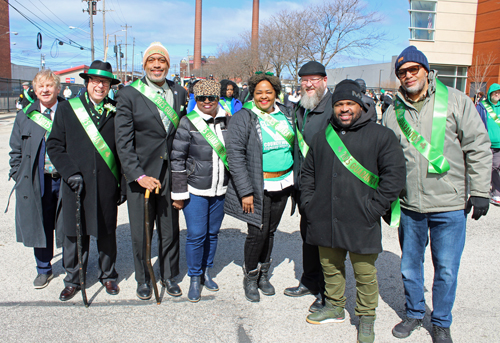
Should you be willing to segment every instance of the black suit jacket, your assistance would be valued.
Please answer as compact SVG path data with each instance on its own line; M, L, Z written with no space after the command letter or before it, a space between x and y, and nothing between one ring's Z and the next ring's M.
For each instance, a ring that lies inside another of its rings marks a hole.
M118 103L115 121L115 134L118 153L125 177L128 183L133 182L142 175L150 176L159 179L164 160L169 158L176 129L171 123L166 132L156 105L133 87L127 86L120 91L117 99ZM180 118L186 114L186 104L187 94L184 88L174 82L166 80L174 96L173 108ZM141 81L147 83L144 77Z

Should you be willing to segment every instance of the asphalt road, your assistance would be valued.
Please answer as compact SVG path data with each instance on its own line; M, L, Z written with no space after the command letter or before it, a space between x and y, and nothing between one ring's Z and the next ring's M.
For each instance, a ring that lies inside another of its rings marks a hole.
M183 217L181 221L181 273L177 278L184 293L181 298L171 298L160 288L163 303L157 306L154 300L142 301L137 298L126 205L120 207L118 221L118 254L117 267L121 292L116 296L108 295L97 279L97 251L92 241L87 277L88 287L87 294L91 302L89 309L83 306L80 294L65 303L58 300L60 291L64 288L61 249L56 250L53 262L55 277L46 289L35 290L32 283L37 273L32 249L16 243L14 220L15 201L12 196L9 212L0 216L0 290L0 342L35 342L48 341L80 342L84 341L133 342L153 341L198 342L356 342L358 319L354 316L355 298L355 284L351 266L347 263L347 317L344 323L317 325L306 324L307 309L314 299L311 295L293 299L282 294L285 287L297 285L301 272L301 244L298 215L289 216L290 208L286 210L276 235L271 280L278 294L270 297L262 296L260 303L250 303L245 299L242 287L243 244L247 225L228 216L223 221L213 275L221 290L214 293L203 290L201 302L191 304L186 297L189 285L184 251L186 232ZM500 208L492 207L486 217L478 221L469 219L466 246L462 258L451 330L454 342L500 342L499 305L496 294L500 291L495 274L500 265L500 236L499 232ZM431 342L429 317L432 307L431 293L433 273L432 260L428 250L425 265L427 315L424 327L405 340L395 339L390 330L404 315L404 294L399 270L400 252L396 230L383 226L383 251L377 262L380 296L375 327L376 342ZM14 183L8 180L9 139L14 115L0 115L0 175L4 182L0 189L0 206L5 206ZM157 244L153 243L153 255L156 262Z

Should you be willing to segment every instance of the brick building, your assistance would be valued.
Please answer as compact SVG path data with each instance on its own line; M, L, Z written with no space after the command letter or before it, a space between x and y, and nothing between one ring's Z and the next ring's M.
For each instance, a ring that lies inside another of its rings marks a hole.
M10 47L9 20L9 4L4 1L0 1L0 78L11 78L11 68Z
M470 94L473 95L477 91L481 90L485 92L488 86L494 83L500 83L500 22L497 17L500 13L500 2L492 0L478 0L477 9L477 15L474 38L473 55L471 67L469 68Z

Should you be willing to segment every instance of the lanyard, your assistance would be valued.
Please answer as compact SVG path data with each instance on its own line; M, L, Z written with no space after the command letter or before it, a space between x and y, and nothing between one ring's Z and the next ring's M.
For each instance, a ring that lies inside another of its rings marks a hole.
M326 139L334 153L344 166L354 175L365 184L374 189L378 189L379 177L360 164L350 153L338 135L333 128L331 124L329 124L326 129ZM400 202L398 197L391 205L391 217L390 226L399 226L401 209L400 208Z
M450 169L449 163L443 155L446 125L448 98L448 91L445 85L440 81L436 79L436 90L434 98L434 111L432 125L431 141L433 145L426 141L424 137L414 129L413 129L405 118L405 107L400 99L396 99L395 104L397 121L401 130L409 142L414 146L416 150L426 158L429 162L428 172L439 174L446 172Z

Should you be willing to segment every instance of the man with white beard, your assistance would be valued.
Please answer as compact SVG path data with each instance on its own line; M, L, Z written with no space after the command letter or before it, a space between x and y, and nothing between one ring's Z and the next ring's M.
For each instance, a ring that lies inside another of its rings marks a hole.
M299 71L302 98L295 109L294 120L295 137L294 158L294 184L295 188L294 197L295 202L300 205L300 169L307 153L308 147L314 135L321 130L325 129L332 114L332 95L327 86L327 77L325 68L320 62L310 61L301 67ZM315 312L323 307L324 281L321 264L320 264L318 247L306 243L307 221L305 214L301 213L300 229L303 242L302 250L303 264L303 273L298 286L286 288L284 294L288 296L298 297L311 294L317 298L308 310Z

